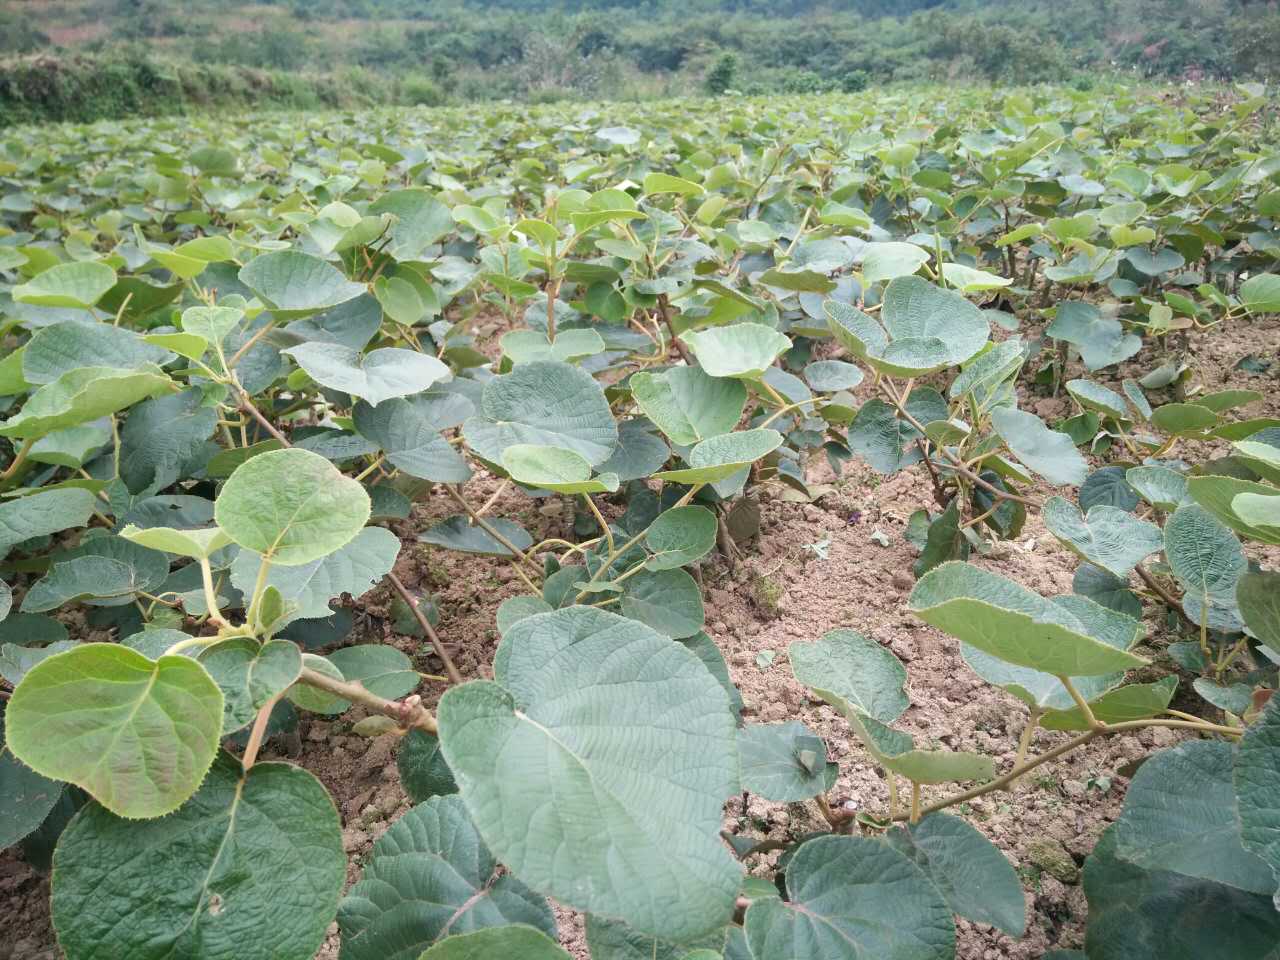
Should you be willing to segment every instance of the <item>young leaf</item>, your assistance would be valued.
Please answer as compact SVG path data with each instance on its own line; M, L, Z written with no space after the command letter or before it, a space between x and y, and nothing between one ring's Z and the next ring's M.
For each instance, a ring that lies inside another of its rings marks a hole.
M780 354L791 347L790 339L770 327L757 323L745 322L684 333L681 338L693 352L703 370L711 377L759 380Z
M797 720L776 724L749 724L739 730L738 741L741 760L743 788L774 802L797 802L824 794L834 786L839 766L827 762L826 745L817 734Z
M237 544L264 556L274 564L296 566L318 560L346 545L362 530L370 515L370 500L359 483L343 475L324 458L304 450L286 449L266 452L240 465L226 482L215 504L216 524Z
M495 681L474 681L446 692L439 709L441 743L463 798L489 848L522 881L577 908L623 920L639 931L683 941L706 933L729 920L740 872L718 838L722 805L738 781L734 723L725 691L693 654L642 625L592 608L573 607L520 620L502 639L495 661ZM586 808L600 829L585 832L569 827L573 810ZM520 790L510 791L509 757L521 757Z
M672 569L690 564L709 553L715 546L717 526L715 515L704 507L692 505L665 511L648 528L645 535L645 543L652 554L644 564L650 570Z
M35 666L15 689L6 712L7 746L19 760L46 777L78 784L114 814L130 818L158 817L176 810L195 792L215 756L222 727L223 695L206 671L190 658L166 656L155 661L117 644L89 643L48 658Z
M664 471L654 474L655 478L675 483L691 484L698 483L714 483L729 478L779 447L782 442L782 435L773 429L761 428L720 435L702 441L694 446L686 458L689 468Z
M152 960L180 956L245 960L312 960L334 915L347 870L338 815L324 787L309 773L288 763L258 763L246 774L236 758L222 753L197 794L173 815L138 823L121 819L95 803L87 805L65 830L56 850L51 914L59 942L69 956L112 956Z

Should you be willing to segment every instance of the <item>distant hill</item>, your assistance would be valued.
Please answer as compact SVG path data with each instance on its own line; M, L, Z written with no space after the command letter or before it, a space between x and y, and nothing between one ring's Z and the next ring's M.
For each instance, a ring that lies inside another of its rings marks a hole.
M0 55L41 54L117 62L161 62L180 72L183 64L336 77L338 83L371 101L386 99L389 77L398 96L428 103L502 97L532 100L559 98L636 98L730 89L746 92L851 90L891 82L1071 82L1083 87L1114 72L1169 79L1236 79L1280 76L1280 7L1271 0L399 0L0 0Z

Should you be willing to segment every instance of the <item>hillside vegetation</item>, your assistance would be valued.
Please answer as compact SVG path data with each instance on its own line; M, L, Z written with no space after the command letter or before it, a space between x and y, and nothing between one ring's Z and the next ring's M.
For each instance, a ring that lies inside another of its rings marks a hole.
M760 0L650 0L638 4L609 0L274 0L59 0L41 4L35 18L29 4L5 0L0 3L0 56L55 56L60 67L33 69L29 60L0 72L0 118L78 118L172 111L227 100L268 105L371 102L441 103L503 98L535 102L568 98L638 99L731 89L747 93L849 91L892 82L1070 82L1087 87L1102 73L1126 72L1148 77L1191 79L1267 78L1280 65L1280 10L1274 0L855 0L764 2ZM159 76L183 74L181 96L165 83L150 95L141 77L149 71ZM262 81L235 68L302 74L303 79ZM117 76L132 76L119 96ZM231 68L230 74L204 73L211 68ZM67 64L68 54L88 58Z

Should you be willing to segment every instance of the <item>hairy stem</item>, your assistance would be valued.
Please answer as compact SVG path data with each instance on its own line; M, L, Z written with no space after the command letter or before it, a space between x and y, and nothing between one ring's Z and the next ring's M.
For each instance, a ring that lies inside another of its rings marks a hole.
M297 682L326 692L345 700L359 704L372 712L389 717L397 722L403 729L418 729L433 735L437 734L438 730L435 718L429 710L422 706L418 697L409 697L401 702L388 700L369 691L358 682L340 681L305 667Z
M444 488L451 498L461 506L473 522L509 551L523 563L528 565L533 570L541 575L541 570L530 557L484 519L471 505L453 485L444 484Z
M246 745L242 760L243 770L248 773L255 763L263 741L271 713L283 695L283 691L264 703L257 714Z
M387 573L386 578L396 592L409 608L419 625L425 632L437 656L442 662L449 680L453 684L459 684L463 682L462 676L428 619L419 607L418 603L397 575L393 573Z

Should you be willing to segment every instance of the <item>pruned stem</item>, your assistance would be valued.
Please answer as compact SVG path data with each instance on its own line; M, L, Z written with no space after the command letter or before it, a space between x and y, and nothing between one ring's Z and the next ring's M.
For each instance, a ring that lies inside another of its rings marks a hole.
M472 521L521 561L540 574L541 572L537 565L529 556L483 518L460 493L453 485L444 484L444 488L447 492L466 512Z
M357 703L371 711L392 718L402 729L418 729L433 735L437 734L438 730L435 718L429 710L422 706L418 697L409 697L400 702L385 699L369 691L362 685L356 682L338 680L304 667L297 682L318 689L353 703Z
M437 656L442 662L450 682L454 684L461 684L464 680L452 659L444 647L432 625L420 608L417 601L396 574L388 573L385 577L408 607L426 634Z

